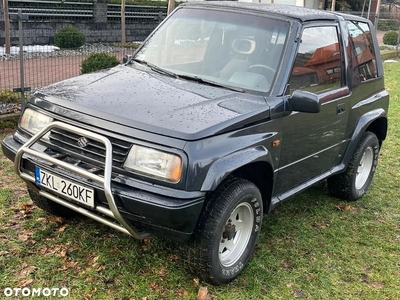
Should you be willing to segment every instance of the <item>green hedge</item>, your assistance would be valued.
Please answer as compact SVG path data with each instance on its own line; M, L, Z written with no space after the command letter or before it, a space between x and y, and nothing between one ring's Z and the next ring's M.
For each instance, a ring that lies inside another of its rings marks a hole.
M54 41L55 45L61 48L64 48L68 49L81 47L85 42L85 35L77 28L73 26L66 26L58 31L55 36Z
M397 30L399 29L399 25L397 21L392 19L380 19L378 23L378 30L385 31L393 30Z
M16 103L20 102L20 95L19 93L15 93L8 89L2 89L4 90L0 90L0 104Z
M9 115L0 116L0 130L7 129L13 129L17 127L20 114L11 114Z
M399 54L396 51L392 50L394 51L389 51L381 53L381 55L382 61L392 59L397 59L399 58Z
M120 63L118 59L114 56L106 53L95 53L90 55L84 60L83 61L81 65L81 74L84 74L94 72L99 70L104 69L110 68L116 66Z
M398 33L395 31L389 31L385 33L383 37L383 43L387 45L397 45L398 39Z

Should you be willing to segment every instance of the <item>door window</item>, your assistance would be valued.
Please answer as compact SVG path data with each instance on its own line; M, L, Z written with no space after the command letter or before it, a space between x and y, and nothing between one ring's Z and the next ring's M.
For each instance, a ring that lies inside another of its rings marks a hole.
M291 75L290 80L290 86L291 92L297 89L318 93L334 88L340 87L342 74L341 65L341 54L336 26L321 26L319 27L313 27L304 29L299 48Z

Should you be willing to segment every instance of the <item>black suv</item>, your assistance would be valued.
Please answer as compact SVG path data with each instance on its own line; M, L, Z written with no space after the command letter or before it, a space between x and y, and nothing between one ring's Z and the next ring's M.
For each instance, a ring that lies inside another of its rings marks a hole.
M56 215L67 216L80 213L139 239L155 233L183 242L184 260L192 271L202 278L216 284L229 282L243 270L256 244L264 215L291 196L326 178L329 190L334 196L354 201L366 193L376 169L379 150L386 136L389 96L384 87L383 70L374 28L368 20L349 15L278 5L223 2L196 2L181 5L153 32L127 62L114 68L70 79L44 88L32 95L22 115L16 133L2 140L2 148L6 156L15 162L15 170L27 184L30 197L41 208Z

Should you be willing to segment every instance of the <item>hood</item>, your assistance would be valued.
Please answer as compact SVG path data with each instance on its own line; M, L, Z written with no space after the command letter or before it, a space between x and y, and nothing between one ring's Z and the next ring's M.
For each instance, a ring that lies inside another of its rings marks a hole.
M153 72L148 72L146 67L135 65L135 67L121 65L114 68L94 73L83 75L60 82L41 89L35 94L36 98L40 98L75 111L134 128L173 137L189 140L198 139L208 135L212 135L243 127L248 123L253 123L258 120L268 118L269 114L268 105L263 97L244 93L235 92L227 89L174 78Z

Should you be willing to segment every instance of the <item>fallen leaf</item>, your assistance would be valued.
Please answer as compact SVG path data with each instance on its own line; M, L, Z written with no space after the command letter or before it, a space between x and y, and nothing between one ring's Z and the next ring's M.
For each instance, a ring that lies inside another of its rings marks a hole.
M61 227L58 229L58 232L64 232L67 226L68 225L65 225Z
M292 269L294 266L293 264L286 262L281 262L281 264L280 264L282 268Z
M25 287L29 285L33 282L33 279L26 279L28 280L24 280L17 284L17 287L21 287L19 288Z
M318 228L324 229L330 226L330 224L321 222L316 222L312 225L315 227L319 227Z
M0 251L0 256L4 256L8 254L10 252L6 251Z
M170 255L169 258L170 261L177 261L179 259L178 255Z
M146 245L150 243L151 239L152 238L145 238L143 239L142 240L142 244Z
M363 282L368 285L376 289L382 289L384 286L384 284L378 282L374 282L370 280L369 276L365 274L361 274L361 278L362 282Z
M99 266L96 271L99 272L103 271L105 268L105 266Z
M18 239L23 242L26 242L30 237L31 236L24 234L20 234L22 235L18 235Z
M291 283L293 282L286 284L286 287L290 288L291 287L295 284Z
M159 268L156 272L156 275L157 273L160 277L164 278L169 275L167 274L169 273L167 269L163 267Z
M48 249L46 246L41 248L38 250L38 252L41 256L42 255L46 254L48 250Z
M206 287L200 287L198 291L197 300L208 300L208 288Z
M195 284L195 285L199 285L200 280L198 279L200 278L194 278L193 281Z
M243 279L240 283L241 286L247 286L248 284L247 280Z
M179 289L175 291L175 295L178 297L183 297L188 296L188 292L187 291L182 289Z
M301 290L294 290L293 292L292 290L292 295L297 298L304 298L306 297L305 293Z
M67 267L72 268L70 267L75 267L78 263L78 261L67 261L66 264Z
M25 264L21 266L23 267L22 268L18 273L19 276L24 277L32 273L36 270L37 270L37 267L32 265L33 266L29 266Z
M154 291L158 289L158 284L156 282L152 282L150 285L151 290Z
M371 282L368 284L372 287L376 289L382 289L384 286L384 284L376 282Z
M58 224L61 225L65 223L65 218L57 216L51 215L50 217L49 215L49 220Z
M94 279L92 277L88 277L85 279L85 283L90 283L94 282Z
M347 211L351 209L351 206L349 205L339 206L341 205L335 205L336 208L341 211Z

